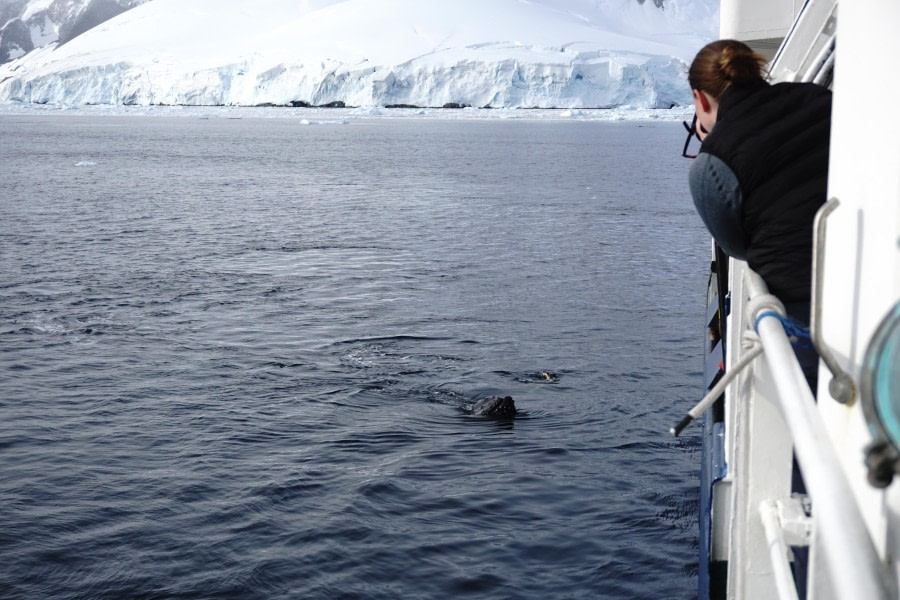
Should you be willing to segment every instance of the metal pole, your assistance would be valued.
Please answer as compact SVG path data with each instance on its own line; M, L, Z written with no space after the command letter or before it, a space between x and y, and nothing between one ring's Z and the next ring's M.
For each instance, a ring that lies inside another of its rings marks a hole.
M852 403L856 395L856 390L854 382L838 363L831 351L830 347L825 343L821 325L822 321L824 278L824 256L825 250L826 220L833 211L837 209L840 203L837 198L831 198L817 212L814 222L814 248L812 269L813 273L811 300L811 309L810 332L813 343L819 355L832 374L832 379L829 384L829 392L834 399L841 403L848 404Z
M797 590L790 567L788 559L788 548L785 542L774 501L768 500L760 504L759 511L763 523L773 568L776 585L779 597L783 600L799 600Z
M815 80L830 58L833 57L835 40L836 36L832 35L822 48L800 81L811 82L815 82Z
M758 344L752 348L747 350L738 362L732 366L727 373L723 376L703 399L689 411L685 417L674 427L670 429L670 433L676 437L680 435L685 428L709 409L714 403L725 391L728 385L758 356L763 352L762 346Z

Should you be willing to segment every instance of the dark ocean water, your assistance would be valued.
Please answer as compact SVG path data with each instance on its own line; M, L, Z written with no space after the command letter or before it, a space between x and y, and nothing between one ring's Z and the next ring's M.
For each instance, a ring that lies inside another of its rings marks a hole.
M0 115L0 598L372 598L612 598L687 599L696 597L697 495L699 460L696 432L674 441L666 432L700 396L708 241L688 197L680 123L366 120L304 126L295 120ZM513 395L521 414L510 422L470 416L463 407L492 394Z

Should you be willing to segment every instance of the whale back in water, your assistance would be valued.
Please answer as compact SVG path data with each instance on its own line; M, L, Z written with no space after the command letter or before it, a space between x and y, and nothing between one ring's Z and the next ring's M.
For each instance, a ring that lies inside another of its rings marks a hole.
M516 416L516 408L512 396L501 397L497 396L490 396L482 399L475 403L472 408L472 413L476 415L498 418L510 418Z

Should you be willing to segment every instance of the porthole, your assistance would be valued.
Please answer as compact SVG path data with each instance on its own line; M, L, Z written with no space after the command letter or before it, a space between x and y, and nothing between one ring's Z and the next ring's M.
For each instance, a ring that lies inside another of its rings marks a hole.
M860 398L868 426L875 440L868 450L866 462L869 468L869 480L874 486L883 487L889 485L895 473L900 472L900 302L898 302L878 326L864 354L860 380Z

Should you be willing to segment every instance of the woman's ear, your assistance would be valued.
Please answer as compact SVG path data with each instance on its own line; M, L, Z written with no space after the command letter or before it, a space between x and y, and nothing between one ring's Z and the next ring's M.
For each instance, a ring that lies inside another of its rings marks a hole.
M710 103L709 98L706 93L696 89L693 89L692 92L695 102L704 112L710 112Z

